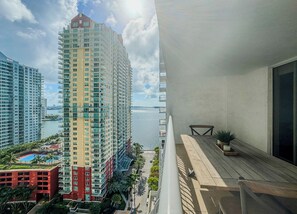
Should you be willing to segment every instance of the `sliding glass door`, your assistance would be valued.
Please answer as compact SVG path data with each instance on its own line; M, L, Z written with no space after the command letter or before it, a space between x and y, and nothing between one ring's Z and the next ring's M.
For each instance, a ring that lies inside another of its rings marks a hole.
M296 107L296 102L297 97L296 93L297 77L297 62L293 62L273 69L273 155L287 161L297 165L297 158L296 125L296 116L297 112Z

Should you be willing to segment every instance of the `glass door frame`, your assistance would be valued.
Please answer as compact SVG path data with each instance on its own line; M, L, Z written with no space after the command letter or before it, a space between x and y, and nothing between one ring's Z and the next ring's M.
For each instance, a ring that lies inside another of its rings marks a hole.
M293 105L293 162L287 162L297 165L297 59L296 59L285 62L286 63L281 63L272 67L271 68L270 76L271 90L271 103L270 101L271 106L270 110L271 120L269 120L271 125L271 136L270 134L271 139L271 143L270 150L272 155L278 158L288 161L280 157L274 155L274 135L275 123L274 125L275 120L274 115L275 117L275 108L274 104L275 104L274 100L275 90L275 79L274 81L275 76L275 72L277 72L277 68L291 63L295 63L294 67L293 76L293 100L294 98Z

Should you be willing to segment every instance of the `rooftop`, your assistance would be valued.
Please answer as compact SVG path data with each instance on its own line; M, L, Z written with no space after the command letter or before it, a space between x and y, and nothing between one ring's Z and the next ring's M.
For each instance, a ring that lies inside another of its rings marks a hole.
M22 164L13 164L10 166L1 164L0 167L0 173L1 171L5 171L22 170L20 169L28 170L32 170L41 169L39 170L49 169L53 168L57 166L57 164L55 165L38 165Z

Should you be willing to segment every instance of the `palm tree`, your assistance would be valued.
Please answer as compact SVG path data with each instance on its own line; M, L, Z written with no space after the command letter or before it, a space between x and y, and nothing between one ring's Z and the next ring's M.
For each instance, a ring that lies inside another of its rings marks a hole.
M143 156L141 154L135 161L133 167L134 168L135 168L138 173L140 169L143 168L144 164L145 164L145 160Z
M34 187L30 186L20 186L19 188L20 192L21 192L19 196L21 201L22 201L22 203L26 213L27 213L30 205L30 203L28 203L28 199L29 200L32 193L34 189Z
M12 164L17 162L17 159L14 153L10 153L6 154L6 155L3 159L4 163L6 163L7 165L7 162L10 167Z
M20 201L22 198L22 193L23 189L22 186L18 186L12 190L12 198L14 202L12 203L11 204L12 209L13 213L18 213L18 211L20 203L17 201Z
M49 160L51 160L51 163L54 156L52 153L49 153L43 158L45 163L46 162Z
M117 208L121 203L122 200L121 195L117 194L114 194L111 199L112 204Z
M43 158L39 155L37 155L32 159L31 164L36 164L44 162L44 158Z
M9 187L5 186L4 187L0 187L0 213L5 213L4 210L6 207L7 202L12 199L13 194L13 190Z
M133 150L132 148L133 154L134 155L136 159L143 153L143 145L142 145L138 143L134 143L133 146Z
M108 181L108 192L109 194L113 193L117 193L119 192L125 202L126 204L127 202L127 200L123 193L124 192L128 191L129 187L129 182L128 177L122 176L124 175L120 172L114 172L114 174L112 178Z

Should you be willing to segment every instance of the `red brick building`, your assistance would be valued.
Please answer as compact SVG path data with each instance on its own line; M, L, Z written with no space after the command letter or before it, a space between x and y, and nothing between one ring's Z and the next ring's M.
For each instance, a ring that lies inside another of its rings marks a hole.
M58 190L58 165L48 169L22 169L4 170L0 170L0 186L8 186L13 188L19 185L26 185L36 187L31 196L31 200L39 201L42 197L48 197L50 200Z

